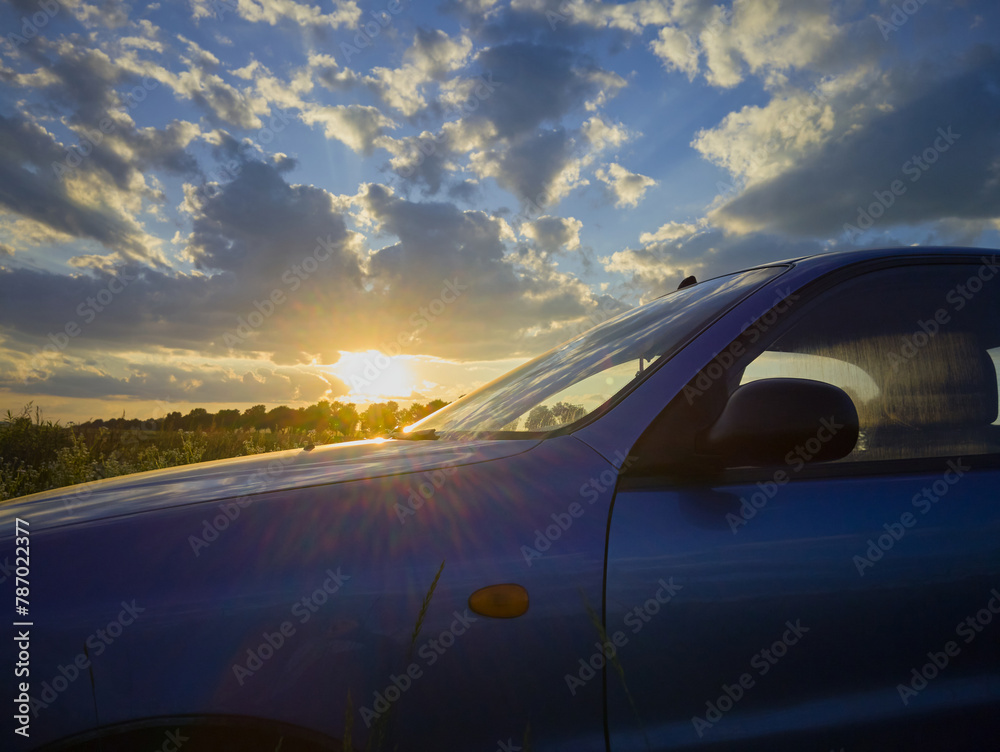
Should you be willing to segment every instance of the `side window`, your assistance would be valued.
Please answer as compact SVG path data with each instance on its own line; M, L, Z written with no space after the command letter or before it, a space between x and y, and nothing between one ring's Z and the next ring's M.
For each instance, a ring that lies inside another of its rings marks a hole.
M790 311L785 328L743 367L729 387L768 377L794 377L828 382L846 390L858 410L861 433L855 451L841 462L982 454L1000 451L997 363L1000 359L1000 281L989 264L926 265L897 267L867 273L829 290L796 311Z

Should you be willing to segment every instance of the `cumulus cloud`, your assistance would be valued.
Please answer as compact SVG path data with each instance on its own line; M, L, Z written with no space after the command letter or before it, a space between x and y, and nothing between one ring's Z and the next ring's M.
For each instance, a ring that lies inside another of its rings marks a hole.
M341 68L333 56L322 53L312 53L308 59L307 75L309 80L313 78L317 79L320 85L331 91L344 91L357 84L361 79L357 73L348 68Z
M293 0L241 0L237 3L227 2L220 0L191 0L195 19L223 19L227 13L233 13L250 22L265 23L274 26L286 21L302 26L337 28L356 25L361 16L361 10L353 0L333 0L333 13L323 13L317 5L297 2Z
M404 53L405 64L398 68L376 67L363 79L386 104L398 110L405 116L414 116L428 105L423 90L434 81L443 81L448 74L464 66L470 54L473 42L465 35L453 40L444 31L417 29L412 46Z
M615 199L615 207L636 207L648 189L657 184L657 181L647 176L631 172L617 163L612 163L605 169L600 167L595 173L598 178L608 186Z
M624 126L617 123L607 123L601 116L595 115L587 120L581 127L581 132L583 136L595 152L600 152L607 148L617 148L626 142L635 135Z
M674 27L665 26L661 28L656 39L650 43L651 50L662 59L668 70L678 70L686 74L689 79L693 79L699 70L699 52L696 44L689 34Z
M384 115L375 107L357 104L327 106L307 105L301 114L302 121L308 125L318 124L322 125L327 138L340 141L356 152L368 155L372 153L378 138L388 130L397 127L395 122Z
M450 73L463 67L469 58L473 47L472 40L465 34L452 38L442 30L421 28L416 31L412 45L404 56L417 68L433 79L440 80Z
M746 106L727 115L717 127L698 131L691 145L707 159L729 171L741 184L768 179L798 164L830 141L836 141L862 128L889 109L894 109L914 93L912 86L900 81L879 81L861 68L841 76L824 79L810 89L787 88L775 92L767 104Z
M687 236L693 235L699 228L700 224L688 223L681 223L672 221L666 223L659 227L656 231L651 233L647 232L641 234L639 239L641 244L648 245L665 241L669 241L678 240Z
M565 218L544 215L535 220L523 223L520 229L521 234L533 241L538 249L547 253L554 253L562 249L573 250L580 248L580 231L583 227L583 222L573 217Z

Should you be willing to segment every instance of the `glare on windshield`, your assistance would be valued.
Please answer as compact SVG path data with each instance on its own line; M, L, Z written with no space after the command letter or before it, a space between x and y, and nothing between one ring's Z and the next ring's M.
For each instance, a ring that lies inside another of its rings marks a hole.
M784 271L784 267L768 267L720 277L676 291L624 313L555 348L407 428L407 431L433 429L438 432L547 432L573 424L609 404L657 364L674 354L687 338L757 288Z

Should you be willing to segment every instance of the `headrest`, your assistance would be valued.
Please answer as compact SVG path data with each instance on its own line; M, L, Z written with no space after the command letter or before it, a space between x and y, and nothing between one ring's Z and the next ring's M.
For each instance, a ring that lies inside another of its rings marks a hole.
M998 418L998 382L993 360L972 333L942 331L932 336L921 333L905 336L879 336L842 344L823 353L858 365L879 387L879 395L863 402L855 398L862 426L897 425L918 429L936 427L981 427L992 423Z

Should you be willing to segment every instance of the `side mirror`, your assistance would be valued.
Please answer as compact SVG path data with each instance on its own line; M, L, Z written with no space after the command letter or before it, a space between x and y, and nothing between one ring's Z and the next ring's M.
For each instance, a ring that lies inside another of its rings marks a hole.
M831 461L845 457L854 449L859 435L859 424L857 411L851 398L840 388L823 382L792 378L770 378L744 384L734 391L716 422L706 431L698 442L698 453L709 456L724 467L755 465L792 464L797 459L807 462Z

